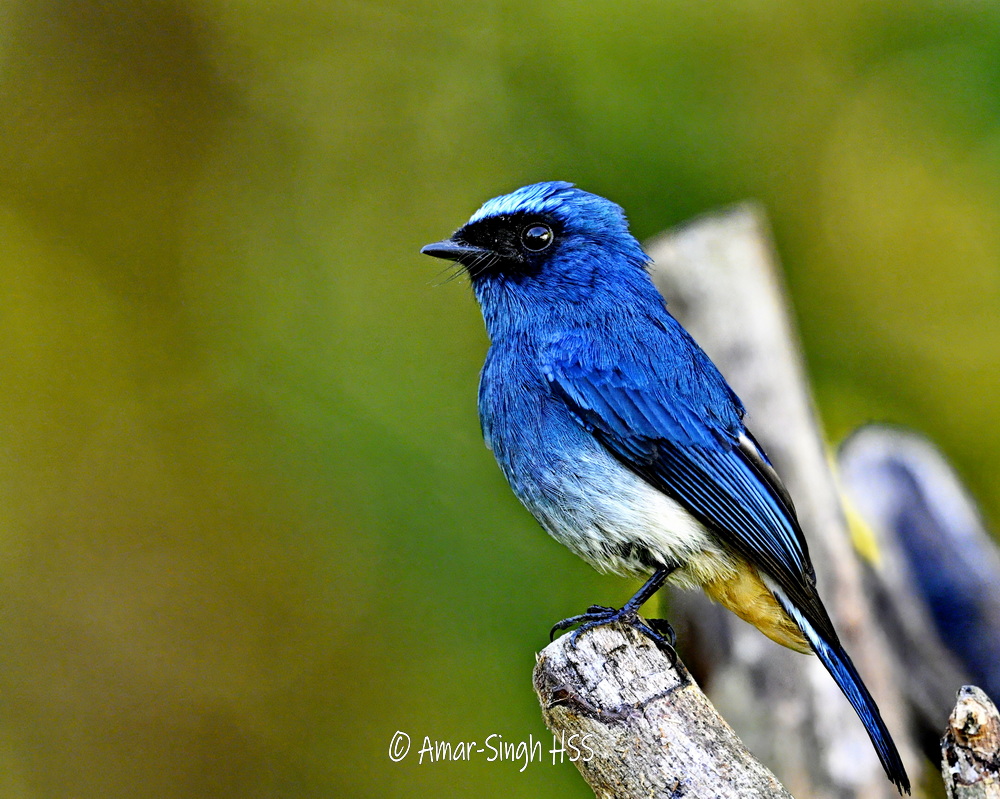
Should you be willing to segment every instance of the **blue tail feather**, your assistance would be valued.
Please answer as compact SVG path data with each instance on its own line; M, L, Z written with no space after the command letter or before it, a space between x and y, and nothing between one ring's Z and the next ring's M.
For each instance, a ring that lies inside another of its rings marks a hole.
M776 591L776 596L780 603L796 622L805 635L819 659L832 676L860 718L869 736L888 778L894 783L901 792L910 793L910 783L897 749L874 700L861 678L850 658L838 640L826 641L801 612L791 605L786 598Z

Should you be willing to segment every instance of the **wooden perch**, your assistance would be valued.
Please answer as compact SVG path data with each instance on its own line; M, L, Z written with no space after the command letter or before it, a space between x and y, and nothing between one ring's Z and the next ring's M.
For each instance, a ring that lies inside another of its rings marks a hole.
M655 260L654 276L672 311L713 359L748 408L747 423L770 456L793 497L818 575L819 589L846 646L878 703L911 772L915 772L914 746L909 739L906 712L889 659L885 657L886 644L872 618L816 415L781 277L763 213L756 206L746 205L689 223L649 243L647 250ZM750 748L780 775L793 794L814 797L897 797L896 791L885 778L860 721L816 658L802 656L773 644L755 630L709 602L698 592L675 592L670 614L681 636L680 645L708 665L708 690L724 716L732 722Z
M679 661L673 665L668 655L626 625L608 625L582 634L575 649L566 634L539 653L533 681L548 727L561 741L573 741L582 753L574 762L598 798L623 799L682 796L690 799L791 798L769 770L754 758L716 711Z
M952 714L942 744L942 770L949 799L1000 799L1000 717L995 706L982 690L973 686L965 686L958 692L958 701Z

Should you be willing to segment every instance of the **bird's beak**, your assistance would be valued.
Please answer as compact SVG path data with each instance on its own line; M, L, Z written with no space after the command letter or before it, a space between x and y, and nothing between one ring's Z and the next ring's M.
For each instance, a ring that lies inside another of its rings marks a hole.
M488 250L470 245L462 242L450 239L426 245L421 249L420 253L435 257L450 260L467 265L489 256L492 253Z

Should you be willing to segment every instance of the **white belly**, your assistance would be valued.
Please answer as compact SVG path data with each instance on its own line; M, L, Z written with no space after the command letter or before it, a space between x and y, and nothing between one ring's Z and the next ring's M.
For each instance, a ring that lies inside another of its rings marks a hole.
M736 560L719 545L716 537L681 505L621 465L609 455L597 449L590 457L556 463L541 475L537 487L541 491L516 492L528 508L550 534L600 571L636 576L647 575L661 566L678 565L671 581L691 588L733 574Z

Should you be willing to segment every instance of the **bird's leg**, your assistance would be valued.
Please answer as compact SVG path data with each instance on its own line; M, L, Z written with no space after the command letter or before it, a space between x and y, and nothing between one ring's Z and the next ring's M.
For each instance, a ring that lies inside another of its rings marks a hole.
M673 648L675 637L672 627L664 620L652 620L648 625L638 618L638 609L659 590L676 567L671 566L659 568L620 610L603 606L591 605L584 614L565 619L554 625L550 632L550 641L556 632L580 625L571 635L570 643L574 648L580 634L599 626L617 622L624 622L652 640L659 646L669 651L674 659L676 658Z

